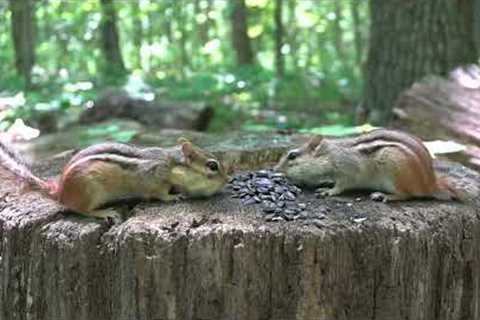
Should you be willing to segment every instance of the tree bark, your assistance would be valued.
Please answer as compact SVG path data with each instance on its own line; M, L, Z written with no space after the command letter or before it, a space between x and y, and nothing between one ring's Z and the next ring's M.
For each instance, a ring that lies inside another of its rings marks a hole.
M247 19L248 13L247 8L245 4L245 0L233 0L230 2L232 6L231 10L232 38L232 44L236 55L237 65L248 65L254 63L254 56L251 45L250 39L247 33L248 28Z
M143 40L144 30L143 32L142 17L142 13L140 9L140 1L136 0L132 0L130 5L131 5L132 18L133 29L134 35L132 40L135 52L134 57L135 57L134 62L134 67L140 69L142 68L142 62L141 51Z
M323 218L300 221L265 222L260 209L253 206L239 206L239 201L223 194L204 200L189 200L176 203L142 203L133 207L123 223L111 226L98 220L61 212L60 206L36 193L17 194L14 186L0 183L0 319L5 320L41 320L64 319L78 320L185 319L294 319L391 320L424 319L447 320L479 319L480 283L480 224L477 207L446 202L417 201L394 204L373 204L368 200L356 201L352 198L317 199L311 194L305 195L313 212ZM57 173L61 163L48 174Z
M282 18L283 14L283 0L275 0L274 18L275 30L274 34L275 36L275 66L277 77L283 77L285 69L284 57L282 53L282 48L284 40L284 27Z
M477 50L480 50L480 0L473 0L475 1L474 6L474 15L473 19L474 25L474 37Z
M101 27L101 35L102 49L105 61L104 69L108 74L112 71L116 73L123 73L125 69L120 47L119 33L118 33L116 12L114 4L114 0L101 0L102 16Z
M35 43L36 23L34 3L34 0L10 0L11 22L12 37L15 53L15 66L18 74L23 78L26 90L27 89L31 88L32 82L31 75L32 69L35 63Z
M298 58L297 54L298 48L297 35L298 29L296 23L296 16L295 12L296 6L296 0L288 0L288 42L290 46L290 53L289 55L291 59L291 64L293 69L296 70L298 69Z
M392 107L400 92L408 87L415 81L428 74L435 74L444 75L459 64L473 63L478 60L478 51L475 45L473 34L472 16L474 12L474 0L462 0L458 1L442 0L405 1L400 0L370 0L371 23L370 40L364 94L365 106L369 112L369 118L374 123L384 123L390 120Z
M162 21L162 32L164 33L168 40L169 44L173 44L175 40L174 39L173 33L172 18L172 12L169 17L164 12L162 16L161 15ZM154 20L153 14L150 13L149 18L150 33L149 37L150 39L150 43L153 44L154 34L153 27L155 19ZM168 1L164 1L166 2L162 2L163 8L162 6L162 10L166 11L169 8L171 8L175 5Z
M363 51L361 27L360 17L359 10L359 1L357 0L353 0L351 1L350 2L350 9L352 18L354 35L355 53L356 62L358 66L361 66Z
M181 72L182 76L185 76L185 71L190 65L190 58L187 49L188 36L187 23L187 11L185 6L181 3L177 2L174 9L177 13L176 17L178 24L178 31L180 32L180 36L178 40L178 47L180 54L179 69Z
M57 55L55 59L56 64L55 67L57 70L64 67L70 63L71 59L69 55L69 46L71 38L71 26L67 24L63 26L60 30L56 30L54 25L52 21L42 21L43 27L43 37L39 33L39 38L48 39L52 34L55 35L56 43L55 43L58 48L56 51ZM68 10L66 2L61 2L58 7L58 12L63 12L66 10Z
M345 52L343 46L343 29L341 25L341 21L343 17L342 12L342 8L341 1L334 1L334 10L335 14L334 27L334 34L335 40L334 38L335 47L338 57L343 65L346 61L345 56Z

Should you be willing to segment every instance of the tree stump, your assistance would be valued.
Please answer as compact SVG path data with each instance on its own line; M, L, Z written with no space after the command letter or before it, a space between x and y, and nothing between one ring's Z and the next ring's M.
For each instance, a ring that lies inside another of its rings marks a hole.
M19 195L13 185L0 184L0 319L59 319L113 319L117 320L148 319L246 319L478 319L480 315L480 218L478 204L432 201L412 201L387 204L371 202L365 194L317 200L308 190L303 196L309 210L321 213L318 218L303 221L265 222L260 209L255 206L242 206L238 200L230 198L227 192L206 200L191 200L168 204L157 202L130 204L118 207L125 212L125 221L113 227L102 221L65 212L54 202L34 193ZM478 187L479 175L458 165L449 165L448 169L461 173ZM59 169L46 162L38 168L45 177Z

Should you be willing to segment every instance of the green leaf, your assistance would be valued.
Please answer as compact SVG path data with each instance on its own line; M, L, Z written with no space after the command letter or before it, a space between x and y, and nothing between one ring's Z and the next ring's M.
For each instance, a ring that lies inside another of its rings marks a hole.
M370 131L369 128L374 128L367 124L368 125L358 126L331 125L325 126L298 130L302 133L306 133L323 135L334 136L343 136L347 135L358 134L366 131Z

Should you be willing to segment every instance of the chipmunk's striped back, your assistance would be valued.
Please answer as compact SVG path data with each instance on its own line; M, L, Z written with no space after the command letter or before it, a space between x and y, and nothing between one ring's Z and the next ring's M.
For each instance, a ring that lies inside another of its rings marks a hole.
M120 143L113 143L102 143L90 146L82 150L77 153L71 158L69 162L70 164L75 162L78 160L89 156L101 154L110 154L132 158L142 158L142 153L140 148L131 145Z
M352 148L366 154L382 150L387 147L390 148L395 148L405 155L405 157L410 165L418 173L416 182L424 191L433 192L434 188L437 184L431 156L421 140L413 136L406 133L392 130L378 129L364 135L354 138Z
M372 195L372 199L387 201L430 197L440 199L460 199L459 193L451 183L442 177L437 177L433 167L433 159L421 140L409 134L395 130L380 129L354 137L338 139L324 139L319 142L316 136L302 147L292 150L283 157L277 168L284 171L288 177L297 182L309 186L322 186L323 182L329 180L334 182L334 187L320 192L324 195L337 195L347 190L362 189L377 191Z
M365 150L370 146L374 147L382 145L382 143L388 144L393 143L404 146L404 149L407 148L411 150L415 154L419 155L423 163L429 168L433 168L432 163L432 159L430 153L421 140L414 136L403 132L393 130L381 129L377 129L360 136L354 138L354 142L353 147L358 146L364 145Z

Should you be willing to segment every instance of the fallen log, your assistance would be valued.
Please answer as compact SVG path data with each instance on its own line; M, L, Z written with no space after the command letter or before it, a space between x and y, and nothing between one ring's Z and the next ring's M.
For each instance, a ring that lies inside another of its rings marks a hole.
M159 101L159 100L148 101L144 99L129 96L127 92L120 90L107 90L100 95L91 108L85 109L80 116L79 121L80 124L88 124L100 122L116 118L121 119L134 120L144 125L165 129L169 128L189 130L196 130L203 131L207 129L214 112L212 107L204 103Z
M401 94L394 107L395 118L392 123L393 127L411 132L426 140L440 139L457 141L467 146L466 150L457 154L452 154L450 159L460 161L465 165L480 170L480 68L476 65L454 69L451 73L449 79L435 76L429 77L420 82L416 83L410 88Z

